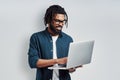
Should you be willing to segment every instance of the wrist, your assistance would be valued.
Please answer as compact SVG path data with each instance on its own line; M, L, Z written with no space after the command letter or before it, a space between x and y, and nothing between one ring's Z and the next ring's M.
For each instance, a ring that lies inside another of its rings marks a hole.
M56 65L57 63L58 65L58 59L54 59Z

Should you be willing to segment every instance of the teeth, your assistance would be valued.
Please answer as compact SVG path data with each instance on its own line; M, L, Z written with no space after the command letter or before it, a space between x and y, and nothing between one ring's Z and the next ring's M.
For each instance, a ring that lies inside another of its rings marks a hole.
M61 27L57 27L58 31L59 30L63 29Z

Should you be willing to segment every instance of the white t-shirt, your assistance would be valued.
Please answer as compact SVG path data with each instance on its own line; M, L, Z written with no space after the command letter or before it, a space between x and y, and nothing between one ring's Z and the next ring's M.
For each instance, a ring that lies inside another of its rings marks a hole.
M53 59L57 59L57 52L56 45L56 41L58 37L59 36L52 36L53 44ZM55 69L54 68L53 73L52 80L59 80L59 70ZM56 66L58 66L58 64L53 65Z

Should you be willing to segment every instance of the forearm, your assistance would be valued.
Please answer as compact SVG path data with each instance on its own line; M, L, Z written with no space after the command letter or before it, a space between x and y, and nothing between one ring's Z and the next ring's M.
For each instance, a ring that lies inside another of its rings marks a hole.
M55 64L57 64L57 59L48 59L50 60L44 59L40 59L36 62L38 63L36 64L38 68L46 67L51 66Z
M39 68L51 66L55 64L66 64L67 60L67 57L63 57L65 58L53 59L48 59L50 60L46 59L39 59L36 64L37 67Z

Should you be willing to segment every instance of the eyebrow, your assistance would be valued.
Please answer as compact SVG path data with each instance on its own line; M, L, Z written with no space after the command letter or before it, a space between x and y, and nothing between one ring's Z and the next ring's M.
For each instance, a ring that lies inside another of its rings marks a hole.
M66 19L62 20L56 19L53 20L62 21L68 21Z

